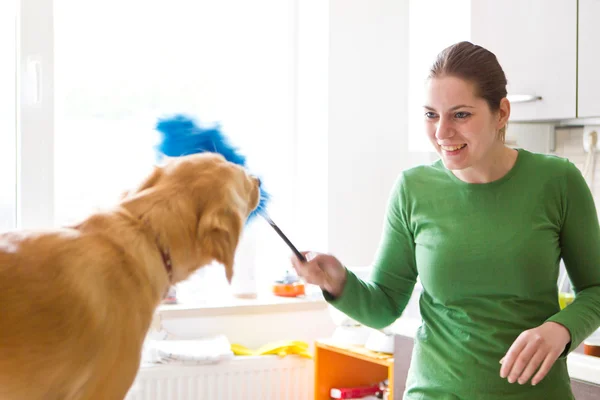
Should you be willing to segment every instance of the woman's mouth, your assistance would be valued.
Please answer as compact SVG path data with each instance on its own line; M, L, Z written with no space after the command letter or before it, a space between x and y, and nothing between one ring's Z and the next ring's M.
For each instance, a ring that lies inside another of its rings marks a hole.
M460 145L455 145L451 146L445 145L440 145L440 147L446 154L453 155L457 154L467 146L466 144L462 144Z

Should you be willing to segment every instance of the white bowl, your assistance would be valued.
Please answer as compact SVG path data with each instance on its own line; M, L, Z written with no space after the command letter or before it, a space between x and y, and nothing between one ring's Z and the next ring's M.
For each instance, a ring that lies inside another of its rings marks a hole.
M394 354L394 335L377 330L372 330L365 344L365 348L369 350L383 353Z

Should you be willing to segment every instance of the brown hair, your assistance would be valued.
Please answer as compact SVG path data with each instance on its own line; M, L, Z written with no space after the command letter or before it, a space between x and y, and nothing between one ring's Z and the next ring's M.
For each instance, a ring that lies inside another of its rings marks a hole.
M486 101L491 111L495 112L499 110L501 100L507 96L507 91L506 89L507 81L503 70L494 54L488 50L478 45L473 44L467 41L463 41L452 45L440 52L430 70L429 78L434 78L444 76L453 76L474 83L476 90L476 95ZM504 142L506 129L506 125L499 130L500 139Z

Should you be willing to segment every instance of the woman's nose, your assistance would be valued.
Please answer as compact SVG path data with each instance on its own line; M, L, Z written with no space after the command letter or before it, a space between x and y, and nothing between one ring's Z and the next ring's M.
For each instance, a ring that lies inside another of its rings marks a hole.
M437 139L443 139L451 137L454 135L453 130L450 124L444 120L441 119L438 124L436 128L436 133L435 135Z

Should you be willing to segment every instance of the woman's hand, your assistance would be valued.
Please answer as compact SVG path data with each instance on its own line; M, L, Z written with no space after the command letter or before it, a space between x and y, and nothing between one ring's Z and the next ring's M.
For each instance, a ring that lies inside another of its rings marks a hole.
M553 322L547 322L538 327L525 331L519 335L506 354L500 362L502 365L500 372L501 378L508 378L509 383L516 383L523 384L527 383L532 376L531 384L535 385L541 381L547 374L555 362L562 353L567 345L571 340L570 333L567 328L560 324Z
M346 269L336 257L330 255L310 252L301 253L306 257L307 262L301 262L294 254L292 257L292 264L298 275L304 279L307 283L317 285L323 290L329 292L332 296L337 297L341 295L346 279Z

